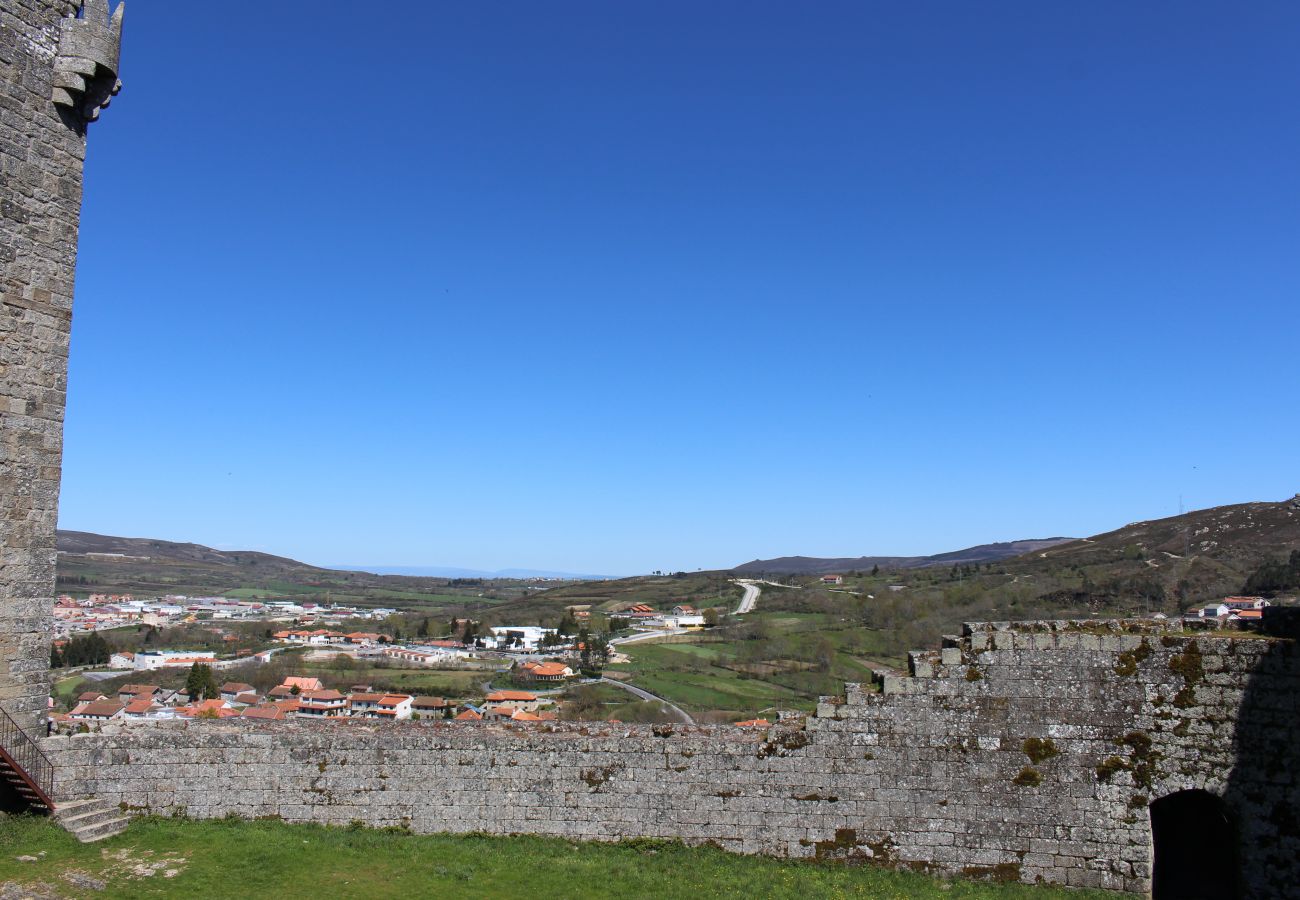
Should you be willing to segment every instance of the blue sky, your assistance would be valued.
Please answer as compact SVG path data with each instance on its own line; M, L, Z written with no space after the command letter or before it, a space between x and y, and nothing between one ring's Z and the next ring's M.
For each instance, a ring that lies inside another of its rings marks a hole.
M1296 337L1300 332L1300 67L1294 50L1300 12L1296 3L665 3L195 4L132 0L127 13L122 94L91 130L70 375L61 527L265 550L324 564L518 566L616 574L729 566L767 555L927 554L993 540L1095 532L1189 508L1288 496L1299 490Z

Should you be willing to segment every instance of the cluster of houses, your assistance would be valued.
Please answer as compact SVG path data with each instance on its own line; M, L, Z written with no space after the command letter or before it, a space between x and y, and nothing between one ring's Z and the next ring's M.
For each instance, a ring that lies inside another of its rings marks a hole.
M240 717L249 719L280 721L292 718L327 720L405 720L430 717L468 721L543 721L556 719L555 711L541 709L553 702L523 690L495 690L478 703L461 703L441 697L417 696L395 692L375 692L370 685L353 685L346 693L325 687L317 677L291 676L262 696L252 685L233 681L222 685L219 696L191 703L185 693L151 684L125 684L113 696L93 690L81 694L71 712L50 716L57 728L74 728L122 720L217 719ZM552 680L550 670L538 680Z
M218 659L214 652L198 650L154 651L121 651L112 653L109 660L109 668L114 669L144 671L172 668L188 668L197 663L217 669L226 668L251 662L256 663L268 663L277 650L271 649L236 658L226 659Z
M614 615L630 619L633 626L656 628L704 628L705 619L702 613L690 605L680 604L673 607L668 612L662 612L646 604L636 604Z
M277 631L273 635L274 640L293 646L351 646L372 647L382 643L391 643L391 636L375 632L353 632L347 633L325 629L294 629Z
M298 629L277 631L272 639L290 646L303 646L317 648L334 648L346 653L390 660L407 665L435 666L481 656L481 650L502 653L536 653L543 649L563 649L571 645L557 635L557 629L534 626L496 626L470 643L449 639L435 639L414 643L396 644L390 635L371 632L357 632L347 633L325 629Z
M1215 619L1221 622L1243 622L1260 621L1263 617L1263 610L1271 604L1263 597L1230 596L1219 602L1198 608L1188 613L1188 618Z
M309 621L327 624L353 619L384 619L396 613L394 608L361 609L339 606L324 606L310 602L296 603L288 601L259 601L217 597L192 598L180 595L171 595L151 600L136 599L128 594L119 595L91 594L85 600L62 594L57 598L54 610L56 631L59 636L136 625L161 627L204 619L258 621Z

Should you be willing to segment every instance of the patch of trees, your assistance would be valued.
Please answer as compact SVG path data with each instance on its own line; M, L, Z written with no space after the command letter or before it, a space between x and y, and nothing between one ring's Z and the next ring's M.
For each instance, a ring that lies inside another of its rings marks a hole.
M580 669L584 677L600 677L610 654L610 649L604 637L590 635L586 628L581 628L578 634Z
M1258 594L1268 594L1300 588L1300 550L1292 550L1287 562L1266 562L1248 576L1242 592L1249 595Z
M56 576L56 583L59 585L88 585L94 583L87 576L81 575L68 575L60 574Z
M194 663L189 672L184 689L191 702L195 702L201 699L214 699L219 697L219 688L212 670L210 666L199 663Z
M106 640L96 631L84 636L72 637L61 650L56 646L52 646L50 664L52 668L79 666L107 665L113 650Z

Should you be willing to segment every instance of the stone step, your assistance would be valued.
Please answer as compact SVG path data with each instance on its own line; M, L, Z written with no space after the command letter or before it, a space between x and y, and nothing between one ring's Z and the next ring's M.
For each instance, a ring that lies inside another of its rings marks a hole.
M89 812L113 808L111 804L99 797L79 800L57 802L54 812L55 818L61 821L67 818L84 814Z
M83 826L75 830L69 829L74 836L82 843L88 843L93 842L111 837L124 831L130 825L130 817L119 815L118 817L96 824Z
M102 808L80 811L75 815L66 815L58 818L59 823L67 830L75 833L84 828L120 818L122 814L120 810L105 803Z
M90 798L86 799L59 802L52 814L62 827L84 843L96 841L110 837L123 831L130 824L130 817L123 814L117 806L101 798Z

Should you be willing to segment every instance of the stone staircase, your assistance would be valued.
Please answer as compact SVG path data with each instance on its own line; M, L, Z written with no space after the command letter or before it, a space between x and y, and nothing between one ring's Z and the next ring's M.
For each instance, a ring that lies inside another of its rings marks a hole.
M88 843L110 837L124 831L131 819L117 807L102 799L92 798L83 800L56 802L53 814L55 820L81 842Z

